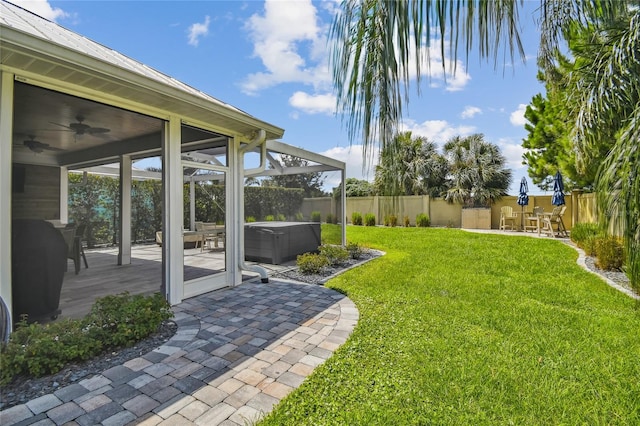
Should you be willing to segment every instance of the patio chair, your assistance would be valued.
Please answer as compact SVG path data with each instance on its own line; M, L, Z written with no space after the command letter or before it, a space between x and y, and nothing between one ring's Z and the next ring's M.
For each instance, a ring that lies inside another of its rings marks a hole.
M85 236L86 226L85 224L81 224L77 226L75 236L75 241L78 245L78 248L81 256L84 262L85 268L88 269L88 264L86 256L84 250L83 243Z
M219 225L215 223L202 223L203 240L201 246L201 251L204 251L205 245L210 249L219 248L219 243L221 240L224 245L225 243L225 225Z
M88 264L83 246L83 240L86 227L84 224L77 225L73 224L68 224L65 228L60 230L67 244L68 250L67 255L68 259L72 259L74 261L75 273L78 274L80 270L80 263L81 257L84 262L85 268L88 268Z
M552 237L567 237L568 235L565 225L564 225L562 217L566 210L566 205L565 205L555 207L550 215L543 215L541 231L542 234Z
M77 275L80 269L80 253L77 246L76 241L76 227L73 225L69 225L63 229L59 229L59 231L62 235L66 244L67 250L67 259L72 259L74 263L75 273ZM65 266L65 271L67 270Z
M513 214L513 208L509 206L504 206L501 208L500 219L500 225L499 230L506 230L508 225L510 224L510 229L513 230L516 224L517 215Z
M541 215L545 212L542 206L537 206L533 208L533 212L524 218L525 223L524 230L526 232L530 230L539 234L540 234Z

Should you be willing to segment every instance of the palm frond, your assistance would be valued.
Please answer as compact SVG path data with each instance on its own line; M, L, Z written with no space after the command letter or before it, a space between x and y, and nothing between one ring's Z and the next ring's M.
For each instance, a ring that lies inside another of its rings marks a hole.
M518 2L511 0L486 1L482 0L451 1L441 0L343 0L340 14L336 16L331 29L332 51L330 56L338 110L342 114L350 142L361 141L364 147L365 160L370 158L369 154L374 144L385 147L397 130L412 81L412 75L416 75L418 88L423 68L430 65L430 48L433 40L432 27L436 27L443 67L447 65L445 49L449 46L453 64L457 61L459 39L463 40L467 55L474 45L478 46L481 57L497 60L502 45L504 54L514 58L516 51L524 60L524 52L518 31ZM453 38L450 44L446 39L448 33Z

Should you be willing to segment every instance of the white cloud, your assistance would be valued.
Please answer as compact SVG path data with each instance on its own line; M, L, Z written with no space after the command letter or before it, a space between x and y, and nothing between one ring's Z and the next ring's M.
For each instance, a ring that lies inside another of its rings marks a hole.
M205 36L209 34L210 17L206 15L204 23L195 23L190 26L188 30L188 40L189 38L188 44L194 46L198 46L200 38Z
M527 121L524 116L526 109L527 105L525 104L519 104L517 109L510 114L510 121L512 125L520 127L525 125Z
M365 180L372 182L375 174L375 165L377 165L379 151L377 147L369 150L366 163L363 154L363 145L353 145L349 147L335 147L320 153L325 156L345 162L346 166L346 174L347 178L355 178ZM327 178L325 182L325 188L337 187L340 183L341 178L339 173L327 174Z
M289 99L290 105L309 114L316 114L318 113L330 115L334 113L336 102L336 97L331 93L311 95L301 91L296 91Z
M507 167L511 169L518 169L523 167L522 163L524 150L520 142L516 142L509 138L500 138L496 144L500 149L502 154L505 158Z
M472 78L466 71L464 63L459 59L455 61L448 57L442 57L438 35L434 33L432 37L431 45L423 51L421 62L421 77L428 79L429 86L433 88L439 88L444 85L446 91L461 91ZM416 78L415 43L412 39L410 46L410 58L409 69L411 78ZM448 46L448 41L445 41L445 52L449 51Z
M476 115L481 114L482 114L482 110L478 107L472 106L466 106L462 113L461 114L461 118L465 119L472 118Z
M44 18L53 21L64 18L71 16L68 13L59 8L55 8L51 6L48 0L11 0L11 2Z
M411 131L413 136L421 136L426 137L431 141L435 142L441 145L449 139L455 136L467 136L476 132L476 127L463 125L457 126L452 125L445 120L428 120L421 123L418 123L412 120L404 120L401 126L401 131Z
M245 26L254 45L254 56L262 61L265 71L248 75L241 85L243 91L248 94L254 94L263 89L282 83L296 82L311 85L315 88L328 87L331 81L326 58L326 34L327 28L320 25L317 15L317 10L310 0L287 1L265 0L264 15L255 14L250 17Z
M522 164L522 156L525 150L522 146L520 141L515 141L511 138L500 138L496 143L506 160L506 167L512 170L512 182L508 191L509 195L517 195L519 191L519 186L522 176L528 176L527 166ZM538 195L543 194L543 192L529 180L529 195Z

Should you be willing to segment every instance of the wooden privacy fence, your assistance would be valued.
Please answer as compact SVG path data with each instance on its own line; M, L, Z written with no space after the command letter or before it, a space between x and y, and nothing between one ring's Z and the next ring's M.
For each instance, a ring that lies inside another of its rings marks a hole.
M408 196L396 197L370 196L368 197L348 197L346 201L346 211L344 215L340 212L340 202L332 197L314 198L303 199L301 210L305 217L310 217L311 212L320 212L323 222L329 213L337 216L339 221L346 220L349 224L354 211L364 215L370 213L375 215L377 224L382 225L386 216L395 215L398 220L398 224L403 224L405 216L409 219L410 225L415 226L416 216L421 213L427 214L431 221L431 226L461 228L462 224L462 204L451 204L440 198L434 198L427 196ZM597 214L595 194L589 193L574 192L565 196L566 208L563 219L568 230L576 223L595 223L597 219ZM551 203L552 195L530 195L528 205L523 208L517 204L517 196L506 196L491 206L490 211L490 229L498 229L500 220L500 209L504 206L512 206L515 212L532 211L535 206L542 206L545 212L550 212L554 207Z

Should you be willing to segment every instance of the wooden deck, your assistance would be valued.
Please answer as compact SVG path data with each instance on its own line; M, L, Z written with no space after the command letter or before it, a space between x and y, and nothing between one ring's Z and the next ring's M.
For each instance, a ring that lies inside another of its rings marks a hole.
M85 250L89 267L85 268L82 259L79 275L75 274L73 260L68 260L68 270L64 277L59 306L62 312L59 318L80 318L86 315L97 298L121 293L127 291L131 294L151 294L161 290L162 274L162 250L157 244L133 246L131 264L119 266L117 262L118 250L114 248ZM184 249L184 275L185 281L222 272L225 264L225 253L223 249L209 250L193 249ZM269 271L276 271L280 269L290 267L291 263L285 265L260 264ZM243 279L253 278L254 274L248 273Z
M162 274L162 256L161 247L154 245L133 246L131 264L121 266L117 265L117 257L118 253L116 248L85 250L89 267L85 268L82 260L79 274L75 275L73 260L68 260L68 270L65 274L60 300L61 318L78 318L87 314L96 299L108 295L118 294L127 291L132 294L151 294L161 290ZM199 249L185 249L184 274L186 280L218 273L224 270L224 251L203 251Z

